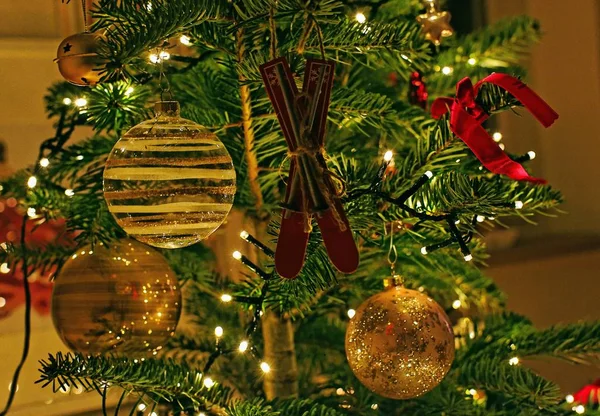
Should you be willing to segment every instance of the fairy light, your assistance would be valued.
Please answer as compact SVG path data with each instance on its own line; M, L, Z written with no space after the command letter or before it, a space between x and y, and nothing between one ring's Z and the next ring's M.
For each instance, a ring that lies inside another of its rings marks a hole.
M32 218L36 217L37 213L35 208L31 207L30 206L27 210L27 215L31 218Z
M214 386L215 382L209 377L205 377L203 381L204 386L209 389Z
M460 223L460 219L458 219L455 221L455 225L461 224Z
M371 409L373 410L377 410L378 409L378 405L379 404L375 403L371 405Z
M502 143L501 143L498 145L501 150L505 150L505 145Z
M583 405L579 405L573 408L573 410L578 414L583 414L585 411L585 407Z
M215 335L217 338L221 338L223 335L224 331L222 327L221 326L217 326L214 331Z
M34 176L30 176L27 182L28 187L30 188L34 188L37 184L37 178Z
M234 251L232 254L233 258L237 260L239 260L243 257L242 256L241 252L237 251Z
M469 262L473 260L473 258L472 254L469 254L464 256L464 260L467 262Z
M244 239L245 240L249 237L249 233L247 231L243 230L240 233L240 238ZM234 252L234 258L238 259L241 258L241 253L239 258L237 258L235 253L239 253L240 252L236 252L238 251Z
M77 157L76 155L76 160L80 161L84 159L84 156L82 155L78 155Z
M75 103L76 106L82 108L80 107L85 107L88 103L87 99L83 97L79 97L81 98L77 98L74 103Z
M356 311L353 309L348 309L347 314L350 319L351 319L356 315Z
M568 395L567 395L565 399L567 403L573 403L574 401L574 396L570 394Z
M128 87L124 94L126 96L130 96L134 91L134 87L130 86L131 87Z
M528 151L527 154L530 160L531 160L535 159L536 155L537 154L533 151Z
M393 152L390 150L388 150L384 155L384 161L386 162L390 162L392 160L393 156Z
M60 390L60 392L64 394L68 394L70 390L70 386L66 383L62 385L59 390Z
M155 412L151 412L149 416L160 416Z
M430 171L426 171L424 175L429 179L431 179L433 177L433 173Z
M244 340L242 341L241 341L238 347L238 351L242 353L243 353L246 351L247 351L249 345L248 341Z
M166 51L161 51L159 54L159 59L162 60L169 60L170 58L170 53Z
M191 44L191 39L189 36L185 35L181 35L179 39L180 43L181 43L186 46L190 46Z
M453 73L453 68L448 66L444 66L441 70L441 72L445 75L449 75Z
M265 374L270 372L271 370L271 368L269 364L263 361L263 362L260 363L260 368Z
M49 159L44 157L40 159L39 164L40 166L45 168L49 166L50 162L49 163Z
M75 195L73 194L75 194L73 189L68 188L67 190L66 188L64 192L66 196L71 197Z
M0 273L5 274L9 273L10 271L10 269L7 263L2 263L0 266Z
M455 300L452 304L453 309L458 309L462 306L462 302L461 301L457 299L458 300Z
M366 16L361 12L357 12L355 16L355 20L359 23L362 24L366 22Z
M475 58L469 58L467 61L468 64L470 65L474 65L478 62L477 61Z
M477 215L476 220L478 222L484 222L485 220L485 216L481 215Z
M427 247L423 246L420 250L423 255L427 255L428 254Z
M501 132L494 132L492 136L493 140L496 142L500 142L502 140L503 136Z
M4 307L6 304L6 300L5 298L0 296L0 308Z
M519 210L523 208L524 204L522 201L515 201L514 206L517 210Z
M67 106L72 104L72 100L69 98L67 97L62 100L62 101L64 105L68 105Z
M222 302L223 302L227 303L232 301L233 299L233 297L231 295L227 294L222 294L220 298Z
M518 365L520 361L518 357L514 356L509 359L509 365L513 366Z
M147 407L144 403L140 403L137 407L138 410L143 412L146 408Z

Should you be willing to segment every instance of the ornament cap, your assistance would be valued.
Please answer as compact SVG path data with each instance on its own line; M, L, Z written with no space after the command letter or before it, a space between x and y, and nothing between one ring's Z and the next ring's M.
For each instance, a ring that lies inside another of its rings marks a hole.
M174 117L179 116L180 112L180 105L178 101L159 101L154 104L154 110L157 117L160 116Z
M385 290L387 290L391 289L395 287L401 287L403 286L403 282L404 280L402 276L394 274L393 276L385 278L383 281L383 285Z

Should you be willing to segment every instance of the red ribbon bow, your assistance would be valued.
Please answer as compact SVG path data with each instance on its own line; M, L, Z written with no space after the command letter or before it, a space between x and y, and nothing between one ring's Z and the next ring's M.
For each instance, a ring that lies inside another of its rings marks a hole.
M498 86L506 90L522 103L524 107L531 112L544 127L549 127L558 118L558 114L538 95L517 78L502 73L494 73L483 79L473 86L471 81L468 77L461 80L457 85L457 93L455 98L445 97L437 98L433 103L431 109L432 116L437 120L449 111L451 113L450 120L450 127L454 134L462 139L486 168L494 173L505 175L515 180L532 182L538 184L547 183L544 179L535 178L529 175L521 164L510 159L481 125L490 116L475 101L481 85L487 82Z

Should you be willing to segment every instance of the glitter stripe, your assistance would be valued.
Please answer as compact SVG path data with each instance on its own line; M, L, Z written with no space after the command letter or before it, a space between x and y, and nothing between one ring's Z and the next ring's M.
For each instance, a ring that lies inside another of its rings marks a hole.
M201 212L210 212L214 211L227 212L231 209L231 204L227 203L220 204L210 203L182 202L174 202L176 203L171 203L155 205L113 205L109 207L110 212L115 213L152 213Z
M109 179L125 181L130 180L149 180L153 181L160 180L197 179L235 179L235 171L222 169L166 168L106 168L104 174L104 180Z

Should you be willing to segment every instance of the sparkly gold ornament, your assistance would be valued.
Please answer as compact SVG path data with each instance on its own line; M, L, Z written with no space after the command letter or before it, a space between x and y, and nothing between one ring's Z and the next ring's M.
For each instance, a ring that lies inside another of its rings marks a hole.
M131 237L150 245L162 248L179 248L188 246L208 237L223 223L232 206L236 190L236 175L231 158L225 147L215 134L195 123L179 117L179 103L175 101L162 101L155 104L156 118L141 123L131 129L116 143L109 156L104 170L104 195L110 211L118 223Z
M111 352L131 355L157 352L174 332L181 313L181 295L176 276L160 253L134 240L126 239L111 244L110 249L98 243L93 250L88 246L78 251L67 261L55 280L52 298L52 316L55 328L65 344L74 351L84 354L94 354Z
M70 83L80 86L92 86L98 83L101 77L100 72L103 67L103 62L98 55L98 43L102 36L95 33L83 32L66 37L60 44L58 48L56 61L61 75Z
M375 393L384 397L395 399L408 399L420 396L430 391L440 383L451 367L455 353L452 327L446 314L439 304L423 293L403 288L399 275L385 280L386 290L367 299L357 310L347 327L345 344L347 359L352 370L362 384Z
M441 44L441 38L452 36L453 32L453 28L450 26L451 14L446 11L440 11L439 8L438 0L425 0L427 9L426 13L418 16L416 20L421 26L426 39L434 43L436 46Z

